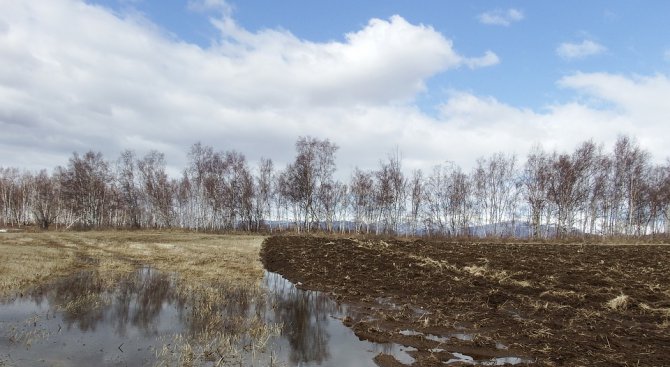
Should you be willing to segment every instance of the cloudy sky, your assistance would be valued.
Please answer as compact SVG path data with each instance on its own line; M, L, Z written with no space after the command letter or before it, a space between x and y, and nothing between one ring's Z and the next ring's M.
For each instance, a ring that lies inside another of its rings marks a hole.
M164 152L173 173L185 166L187 148L198 141L220 150L241 150L252 163L262 157L271 157L281 167L294 156L294 142L299 135L328 138L339 145L338 168L347 173L354 167L374 168L380 158L396 148L402 153L406 169L425 168L450 160L468 169L477 158L503 150L523 157L531 146L540 142L547 149L568 150L589 137L609 149L619 134L630 134L660 162L670 155L670 34L667 30L670 1L644 1L427 1L197 0L0 0L0 165L36 169L65 165L72 152L101 151L108 160L115 160L123 149L134 149L140 156L152 148Z

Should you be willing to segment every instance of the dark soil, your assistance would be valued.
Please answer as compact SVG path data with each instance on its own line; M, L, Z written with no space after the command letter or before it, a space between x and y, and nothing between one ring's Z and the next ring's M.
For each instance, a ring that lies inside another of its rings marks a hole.
M339 301L354 305L356 312L342 321L360 338L381 343L393 342L416 348L411 354L417 361L412 366L466 365L465 361L454 361L454 352L469 356L481 364L526 363L539 366L670 366L670 245L587 245L454 243L431 241L374 241L287 236L268 238L260 254L267 270L279 273L304 288L329 292ZM374 359L381 366L402 366L394 357L381 354Z

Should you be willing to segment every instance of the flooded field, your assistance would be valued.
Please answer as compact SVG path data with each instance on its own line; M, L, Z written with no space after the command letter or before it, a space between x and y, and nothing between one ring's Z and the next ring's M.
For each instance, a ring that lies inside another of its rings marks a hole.
M258 252L264 237L207 235L190 233L120 232L84 232L4 234L0 237L0 330L0 366L72 366L97 364L116 366L135 365L160 366L213 365L245 365L266 350L269 339L281 332L278 324L266 322L263 312L268 294L263 285L263 269L258 260Z
M375 358L380 355L389 355L406 364L415 362L410 354L414 349L399 344L362 341L344 323L362 313L358 308L337 302L325 293L300 289L279 274L263 271L258 252L263 238L144 232L136 233L90 232L92 233L25 234L0 237L0 291L0 366L294 366L376 366Z
M263 283L264 292L250 298L237 291L222 289L222 301L203 310L190 295L180 292L178 275L164 273L149 267L142 267L130 276L119 280L115 286L107 289L97 274L88 270L45 285L0 304L0 351L3 364L20 366L144 366L185 364L183 349L193 348L187 342L211 333L214 325L229 335L244 335L228 350L220 350L195 362L199 365L240 365L313 366L376 366L372 359L379 353L390 354L408 363L414 360L405 352L408 348L394 344L377 344L358 340L351 329L343 325L342 319L355 312L343 305L339 305L323 293L301 290L276 273L265 273ZM262 336L257 333L244 334L243 330L259 323L270 326Z
M144 365L155 360L155 356L160 352L167 337L187 331L192 327L184 300L178 296L174 280L169 276L153 269L146 267L140 269L129 277L120 280L117 287L108 288L103 285L100 276L91 271L85 271L37 288L14 299L6 300L0 307L1 330L0 349L5 351L2 356L10 365L122 365Z

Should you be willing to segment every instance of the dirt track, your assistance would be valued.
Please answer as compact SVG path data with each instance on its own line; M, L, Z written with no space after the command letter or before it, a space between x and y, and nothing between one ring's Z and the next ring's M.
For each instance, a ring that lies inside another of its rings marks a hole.
M670 247L662 245L619 246L583 245L453 243L417 241L370 241L287 236L269 238L264 245L260 255L267 269L281 274L306 288L332 293L339 300L355 305L356 312L343 321L361 338L377 342L393 342L416 348L411 354L416 359L415 366L442 365L451 359L454 366L467 363L454 361L454 352L470 356L482 363L532 361L532 365L565 366L670 366ZM381 366L402 366L393 356L380 355L375 359ZM496 359L515 356L521 359Z

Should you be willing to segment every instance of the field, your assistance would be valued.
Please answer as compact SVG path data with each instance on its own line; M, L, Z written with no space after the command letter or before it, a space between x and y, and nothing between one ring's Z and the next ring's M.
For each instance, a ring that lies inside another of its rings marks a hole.
M333 323L348 325L358 338L382 345L403 346L403 353L393 348L359 354L383 367L528 364L542 366L670 366L670 245L505 244L411 240L376 240L288 236L270 237L148 231L74 232L0 233L0 366L137 365L156 366L283 365L290 354L272 354L272 341L285 337L298 355L319 357L307 363L334 363L327 360L329 346L315 342L329 340L326 327L338 307L327 302L319 295L295 292L274 278L275 290L265 282L263 267L286 277L300 288L323 291L344 306ZM309 345L322 353L300 349ZM28 319L13 319L18 311ZM288 297L284 299L270 296L272 292ZM328 343L340 342L333 336Z
M339 301L353 305L352 310L342 321L353 329L359 338L381 343L396 343L416 348L410 355L416 360L413 365L429 366L449 364L454 365L522 363L543 366L670 366L670 245L589 245L457 243L422 241L339 239L308 237L273 237L266 241L261 253L267 269L281 274L302 287L328 292ZM395 357L381 353L374 360L381 366L403 366Z
M100 354L106 356L105 364L154 365L220 365L241 362L252 352L260 351L270 336L278 332L277 326L249 313L251 309L261 307L266 296L262 287L263 269L257 255L264 237L211 235L192 233L143 231L139 232L108 231L92 232L0 233L0 306L9 305L10 316L13 304L37 308L48 300L49 308L31 318L29 323L10 323L6 316L0 322L0 365L82 365L102 362L85 356L99 357L85 347L71 350L69 355L57 355L51 360L45 358L54 342L75 346L78 338L83 338L83 345L92 345L98 334L104 334L108 324L113 324L107 334L122 333L118 340L110 341L110 335L100 335ZM168 313L175 321L166 326L161 321ZM54 309L64 314L61 321L53 321ZM137 342L129 339L135 331L143 336ZM76 324L82 333L66 332ZM144 350L133 355L128 345ZM164 335L159 332L161 328L175 332ZM22 352L22 360L13 359ZM166 311L169 304L174 310Z

